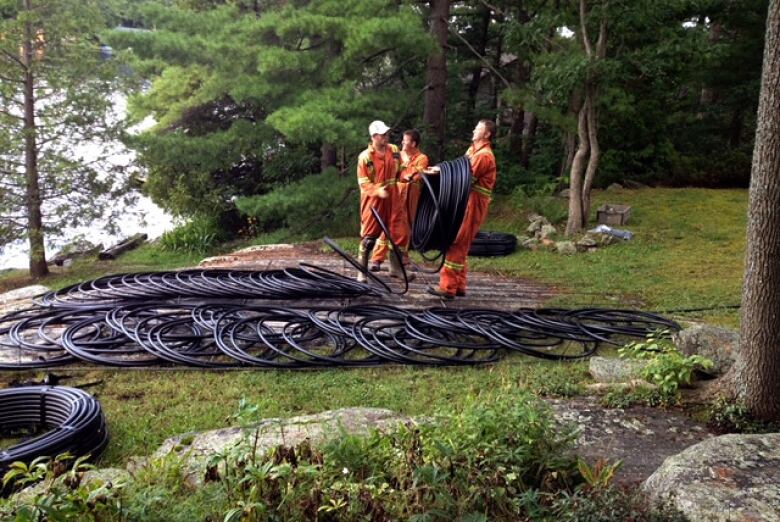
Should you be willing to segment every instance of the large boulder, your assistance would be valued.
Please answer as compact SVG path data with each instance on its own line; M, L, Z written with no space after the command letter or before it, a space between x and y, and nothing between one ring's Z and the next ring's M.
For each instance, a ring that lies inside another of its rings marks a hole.
M611 358L596 356L589 358L589 371L595 380L601 383L613 383L628 382L637 378L641 370L647 365L647 361L635 359L629 359Z
M710 371L719 375L725 374L735 361L739 346L739 333L735 331L710 325L703 324L690 327L673 334L673 341L681 352L687 355L700 355L712 360L714 364Z
M24 300L28 300L36 296L49 291L48 287L41 285L33 285L29 286L23 287L0 294L0 306Z
M759 435L725 435L700 442L678 454L667 458L658 470L645 481L642 487L652 500L669 502L693 522L748 521L780 521L780 433Z
M553 409L559 423L563 425L573 425L579 434L573 452L590 463L602 457L614 462L622 459L623 464L615 478L617 485L637 485L645 480L669 457L711 436L705 426L678 411L663 411L657 408L642 406L635 406L625 409L603 408L598 397L577 397L564 399L546 399Z
M203 482L210 459L216 455L240 447L243 442L250 440L258 455L262 455L270 449L280 445L295 446L307 440L314 444L345 434L365 434L374 429L383 430L414 421L389 410L372 408L345 408L312 415L308 415L284 419L280 418L265 419L253 426L244 428L238 427L220 429L199 433L190 433L167 439L156 451L152 457L158 459L174 454L181 459L185 483L192 487L199 487ZM137 467L139 463L133 462L133 466Z

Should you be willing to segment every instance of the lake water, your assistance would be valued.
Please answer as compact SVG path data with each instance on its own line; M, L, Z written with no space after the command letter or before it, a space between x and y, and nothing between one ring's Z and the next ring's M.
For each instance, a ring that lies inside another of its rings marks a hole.
M97 219L87 226L63 229L58 237L46 238L46 251L47 259L51 259L61 247L77 238L82 237L94 244L103 244L106 248L119 242L124 238L137 233L146 233L152 240L175 226L172 217L144 196L139 196L135 203L122 209L123 214L117 225L118 231L110 235L104 228L103 220ZM29 246L26 237L0 248L0 270L10 268L27 268L29 264L28 258ZM134 153L119 143L111 145L111 156L107 160L116 165L129 165L133 163ZM89 161L95 156L104 152L101 147L87 145L73 146L73 153ZM114 95L114 116L123 118L126 111L126 99L120 95ZM147 128L155 123L149 118L129 131L138 132ZM145 177L145 172L136 172Z

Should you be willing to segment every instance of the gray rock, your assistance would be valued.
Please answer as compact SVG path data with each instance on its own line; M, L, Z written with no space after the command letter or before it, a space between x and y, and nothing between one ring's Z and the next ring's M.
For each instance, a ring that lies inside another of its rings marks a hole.
M667 411L645 406L636 406L626 409L612 409L603 407L598 397L576 397L569 399L546 399L553 409L560 425L574 424L579 435L576 441L575 453L591 463L600 458L608 458L611 462L622 460L623 464L615 478L617 484L634 485L645 480L669 457L711 436L703 425L694 421L683 413L671 410Z
M201 433L191 433L167 439L153 454L152 459L158 459L173 454L181 459L185 482L193 488L202 485L209 461L215 455L233 450L245 451L242 445L250 441L256 448L256 455L262 455L270 449L280 445L294 446L308 440L315 444L343 434L365 434L374 429L387 429L402 423L413 423L410 418L401 416L390 410L370 408L346 408L321 413L284 419L280 418L265 419L254 426L245 428L236 427L214 430ZM245 450L251 453L250 445Z
M570 196L570 189L566 188L568 189L564 189L557 193L556 196L563 199L568 199Z
M621 184L617 183L612 183L607 187L606 191L620 190L624 188Z
M533 213L531 213L528 217L528 221L531 223L538 221L541 221L543 225L550 222L543 216L539 214Z
M536 220L538 221L532 221L528 227L527 226L526 232L531 235L535 235L541 230L544 225L544 223L540 220Z
M659 469L645 481L642 487L652 500L669 502L688 517L692 522L729 521L780 521L780 433L759 435L726 435L703 441L665 460Z
M577 249L575 243L571 241L561 241L555 243L556 249L559 254L568 255L573 255L577 253Z
M687 355L700 355L710 359L714 362L714 367L707 371L720 375L725 374L735 361L739 348L739 332L706 324L692 326L674 334L673 341L681 352Z
M535 250L539 247L540 241L539 239L534 237L521 242L521 245L526 248L533 250Z
M545 239L552 235L556 234L557 232L556 228L550 224L543 224L539 231L539 235L540 239Z
M598 243L595 239L586 236L582 238L576 242L576 247L578 251L584 251L598 247Z
M38 295L49 291L49 288L42 285L31 285L0 294L0 305L5 305L14 302L30 299Z
M595 380L602 383L616 383L632 381L638 377L641 370L647 365L646 361L634 359L606 358L607 357L592 356L589 361L589 371Z

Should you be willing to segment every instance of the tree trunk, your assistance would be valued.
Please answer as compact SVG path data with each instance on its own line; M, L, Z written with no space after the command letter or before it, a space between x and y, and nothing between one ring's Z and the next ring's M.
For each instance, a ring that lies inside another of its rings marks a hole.
M536 133L538 125L538 118L536 114L530 111L528 119L528 124L524 132L523 147L521 158L521 162L524 168L528 169L532 152Z
M431 32L437 45L437 49L427 59L426 78L427 88L425 96L424 123L432 139L431 149L436 159L440 159L443 155L443 150L445 127L446 93L446 80L447 76L446 59L446 53L448 33L449 0L431 0L430 27Z
M324 143L321 147L321 171L323 171L329 167L333 167L337 165L338 162L337 151L336 147L332 144Z
M525 112L522 105L512 109L512 119L509 131L509 151L513 158L517 157L522 159L523 136L525 117Z
M600 158L600 150L597 133L597 120L595 104L597 88L592 88L590 93L587 95L585 104L587 112L588 140L589 140L590 153L583 183L582 196L582 227L587 226L591 203L591 191Z
M587 104L584 103L580 109L578 119L578 135L579 145L573 160L570 175L570 190L568 216L565 234L569 236L582 230L582 200L583 178L585 167L586 159L589 149L589 144L587 118Z
M780 0L770 0L765 45L761 88L749 196L747 245L742 303L741 342L736 367L736 385L738 395L756 417L766 420L780 421L780 305L780 234Z
M564 150L559 176L561 178L565 177L570 172L576 150L576 138L574 132L566 131L563 139L564 143Z
M715 89L709 86L705 86L701 88L700 99L700 106L710 105L715 101L716 95ZM708 39L708 43L713 47L719 41L722 30L721 24L717 22L713 22L710 28ZM700 112L700 118L702 115Z
M44 237L42 227L41 196L39 185L37 158L38 153L36 139L34 77L32 71L34 31L30 23L26 22L24 26L24 40L22 45L24 68L24 122L26 191L27 221L28 238L30 248L29 263L30 275L34 278L40 278L49 273L45 255ZM25 0L24 5L26 11L32 11L31 0Z

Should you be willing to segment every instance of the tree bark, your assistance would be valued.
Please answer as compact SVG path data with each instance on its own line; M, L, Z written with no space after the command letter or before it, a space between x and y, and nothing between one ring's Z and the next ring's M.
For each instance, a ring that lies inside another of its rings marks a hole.
M33 58L33 41L35 33L30 22L25 22L24 27L24 38L22 46L24 69L24 84L23 88L24 112L24 123L23 130L25 142L26 201L28 222L27 227L30 250L29 259L29 265L30 275L34 278L39 278L48 274L42 225L41 200L37 161L38 152L36 141L35 106L34 77L32 70ZM31 0L25 0L24 7L27 12L32 11Z
M338 162L337 150L335 146L331 144L324 143L321 147L321 156L320 160L321 164L321 171L323 171L329 167L336 166Z
M582 230L582 198L583 178L586 160L589 148L589 142L587 126L587 104L583 103L578 116L578 136L579 144L573 160L570 175L570 190L568 216L565 234L569 236Z
M562 178L566 176L570 172L576 150L576 141L575 134L567 130L564 135L564 151L561 166L559 173L559 177Z
M756 417L766 420L780 420L780 319L780 255L780 0L770 0L769 6L755 144L749 194L747 245L742 303L741 341L736 366L736 385L738 395Z
M524 168L528 169L533 148L538 124L538 118L536 114L530 111L528 119L528 125L527 125L523 135L523 147L521 157L521 162Z
M438 160L443 154L444 135L445 131L446 87L447 70L446 65L446 53L448 33L449 5L449 0L431 0L430 27L431 32L437 45L437 49L428 57L426 72L426 83L428 87L425 94L424 125L429 132L432 140L431 149Z
M596 104L598 97L598 87L595 80L590 76L588 88L588 97L586 104L588 111L588 130L590 150L590 155L583 185L583 193L582 218L583 228L588 224L591 200L590 196L592 187L594 181L600 158L600 148L598 138L598 117ZM607 30L606 21L602 18L599 27L599 33L596 44L595 55L596 60L603 60L606 55L606 48Z

